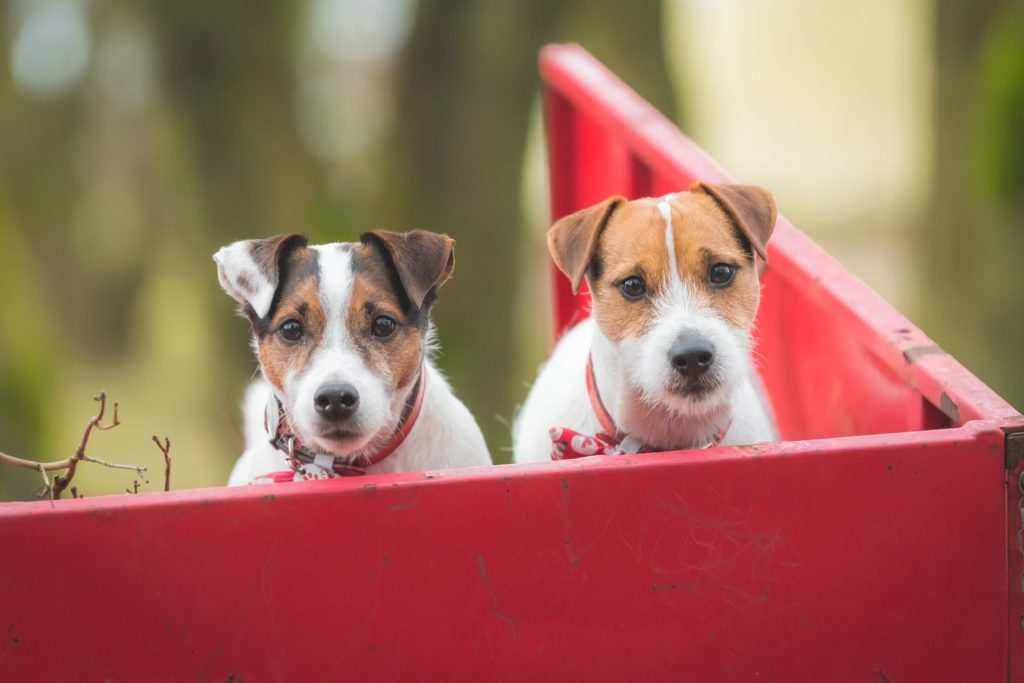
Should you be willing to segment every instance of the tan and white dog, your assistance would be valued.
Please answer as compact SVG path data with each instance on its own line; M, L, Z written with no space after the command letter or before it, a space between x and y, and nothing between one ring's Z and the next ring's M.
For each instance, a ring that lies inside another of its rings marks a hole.
M777 212L772 194L754 186L698 184L688 192L631 201L616 196L557 221L547 232L548 247L553 259L577 290L585 277L592 295L592 317L565 333L533 385L514 427L514 453L516 462L545 461L552 457L553 429L566 428L585 435L601 435L614 446L610 452L659 451L768 441L777 438L772 414L751 359L751 331L760 298L758 258L766 259L765 246L774 228Z
M220 283L250 321L262 376L248 388L244 406L246 448L229 477L230 486L264 480L287 480L351 474L407 471L491 464L491 460L475 420L430 361L433 333L429 315L439 288L450 277L454 264L453 239L423 230L406 233L375 231L363 234L359 243L338 243L310 246L302 235L283 235L268 239L235 242L214 254Z

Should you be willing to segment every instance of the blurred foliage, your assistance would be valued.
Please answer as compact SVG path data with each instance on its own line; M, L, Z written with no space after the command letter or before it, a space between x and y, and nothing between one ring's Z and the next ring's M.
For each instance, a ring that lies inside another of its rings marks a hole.
M1019 349L1024 348L1024 308L1020 296L1019 272L1024 253L1024 39L1024 6L1021 2L940 0L937 5L936 53L937 67L937 114L936 167L933 211L920 233L924 293L920 306L925 330L950 352L1014 405L1024 405L1024 373L1020 368Z
M2 197L0 197L0 292L10 293L4 306L0 307L0 375L3 381L0 385L0 435L5 435L3 448L30 458L44 455L52 444L49 428L52 418L52 390L59 378L58 364L62 357L58 336L46 313L46 308L33 289L24 287L24 283L31 280L32 275L19 255L25 252L19 232L10 220ZM8 497L5 483L10 481L13 490L22 490L36 481L31 472L11 471L0 478L0 498Z
M541 344L523 351L522 329L533 329L544 303L534 282L541 212L522 201L531 194L529 132L537 127L537 50L548 41L579 41L670 117L680 111L665 59L672 54L661 2L449 0L327 0L228 2L13 0L0 6L0 287L0 448L40 460L66 456L76 442L99 389L121 402L124 427L105 435L96 447L125 461L160 467L160 454L148 441L153 432L172 437L176 488L220 484L241 448L239 401L256 366L248 347L248 329L218 287L210 254L229 241L296 230L318 241L349 240L374 227L444 230L457 239L457 272L434 310L443 348L438 362L479 420L497 461L507 460L508 423L541 357ZM920 233L924 328L1009 399L1024 404L1024 375L1015 368L1015 349L1024 343L1024 324L1013 278L1021 256L1024 209L1024 28L1020 3L937 1L936 54L938 89L934 217ZM0 498L27 498L38 485L31 473L0 471ZM89 494L117 492L129 485L110 474L82 471L79 484Z
M997 202L1024 212L1024 143L1021 138L1024 127L1024 3L1003 6L994 16L990 29L986 32L978 71L980 111L973 131L976 165L976 177L980 180L978 189ZM1024 233L1024 227L1017 223L1018 232Z
M289 231L305 232L315 241L349 240L373 227L422 228L448 232L458 240L456 277L444 290L436 311L443 349L439 362L479 420L499 460L510 440L505 423L540 358L516 354L513 313L521 310L518 261L524 219L520 191L526 137L539 86L535 65L538 48L551 39L583 41L666 111L674 111L659 28L660 2L629 6L610 0L545 3L319 0L246 3L243 16L237 3L46 0L39 3L8 2L0 11L0 147L0 284L10 295L0 313L0 448L42 459L67 456L92 408L90 397L102 389L121 402L124 426L96 444L122 459L160 467L149 434L169 435L174 443L175 487L219 484L241 448L239 401L256 366L248 346L248 329L217 285L210 254L225 242ZM0 497L28 497L38 484L30 473L0 471ZM117 492L127 485L108 472L82 471L80 484L87 493Z

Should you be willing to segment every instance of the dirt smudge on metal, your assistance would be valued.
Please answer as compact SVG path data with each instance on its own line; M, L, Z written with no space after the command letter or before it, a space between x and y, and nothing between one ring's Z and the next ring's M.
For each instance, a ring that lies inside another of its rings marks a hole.
M909 364L915 363L921 358L925 356L946 353L939 345L935 344L924 345L906 348L903 352L904 359Z
M959 407L951 398L947 393L943 392L940 397L939 409L952 421L955 426L961 423Z
M676 581L678 582L660 583L655 583L651 585L651 591L655 593L669 591L684 590L691 593L695 591L697 587L696 582L686 581Z
M485 559L482 555L477 555L478 572L480 577L481 583L488 597L492 612L497 619L515 628L516 624L514 619L502 610L500 608L496 594L490 580Z

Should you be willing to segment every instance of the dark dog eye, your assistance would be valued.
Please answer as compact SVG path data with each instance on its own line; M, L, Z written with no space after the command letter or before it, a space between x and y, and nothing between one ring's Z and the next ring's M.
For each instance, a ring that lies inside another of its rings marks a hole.
M280 328L280 332L283 338L291 342L295 342L301 340L303 333L303 329L301 323L296 320L290 319L283 323Z
M737 269L734 265L723 263L718 263L711 266L708 273L708 279L712 286L717 287L725 287L732 283Z
M383 339L391 336L395 331L397 327L396 321L391 317L384 315L379 315L373 321L371 331L374 336Z
M622 281L619 285L619 289L623 296L628 300L634 301L643 297L646 293L646 286L644 280L637 276L632 276Z

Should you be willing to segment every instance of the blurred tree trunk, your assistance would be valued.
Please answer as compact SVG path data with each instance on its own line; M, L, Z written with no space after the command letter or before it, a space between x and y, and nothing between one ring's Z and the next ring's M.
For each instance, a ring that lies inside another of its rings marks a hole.
M150 25L156 36L170 108L179 118L198 183L199 223L174 227L175 239L185 236L194 244L190 251L209 254L226 242L290 231L303 232L322 189L322 174L300 138L295 118L297 79L294 66L296 40L307 3L264 0L244 4L190 0L171 2L155 0L146 5ZM239 380L252 369L252 361L245 352L247 328L229 315L217 316L214 323L230 370L224 375ZM212 296L220 297L212 265L204 258Z
M91 50L89 71L66 90L55 93L22 91L16 93L11 78L0 79L0 149L0 176L5 187L13 224L23 226L21 241L29 277L22 283L37 288L60 328L60 338L86 358L112 357L126 350L128 337L124 332L136 290L146 268L142 258L122 269L95 267L94 254L109 249L102 236L83 230L83 197L100 174L93 164L93 143L97 137L99 101L94 76L97 49ZM3 36L1 59L6 72L10 73L11 45L21 27L16 18L30 15L32 11L18 11L12 6L0 11L0 32ZM85 8L89 34L97 44L96 36L103 35L121 11L113 2ZM121 188L127 194L138 188Z
M1019 4L988 0L966 3L955 0L940 0L937 4L937 165L932 216L921 239L925 279L924 326L936 340L1019 408L1024 405L1024 373L1020 371L1019 352L1024 346L1024 308L1020 295L1021 262L1024 257L1024 166L1021 162L1021 136L1024 129L1024 18Z
M75 136L80 127L83 94L81 86L56 96L63 99L58 107L48 95L16 97L12 76L12 46L19 27L13 7L4 7L0 14L0 63L5 73L0 81L0 169L3 191L0 202L6 202L8 231L20 225L36 228L19 237L24 249L20 254L27 271L35 275L30 282L45 293L48 305L53 307L72 333L81 327L84 298L76 280L77 269L66 245L66 236L79 186L76 164Z
M662 46L661 3L581 2L505 2L501 0L424 0L419 3L413 32L402 58L398 86L398 125L389 156L393 181L377 210L385 224L447 232L457 239L455 279L442 292L435 316L442 341L442 363L457 391L475 413L496 459L507 460L508 429L496 416L511 418L516 401L523 397L522 370L517 365L515 322L519 249L522 240L521 181L529 115L540 86L535 65L539 48L548 41L579 41L670 116L676 113ZM544 315L544 301L537 301L537 316Z
M192 149L202 181L204 205L209 212L209 244L216 245L224 237L249 237L298 228L318 191L317 168L298 136L295 114L297 80L294 67L296 38L306 3L262 0L240 6L232 2L188 0L170 3L157 0L148 4L151 27L156 33L172 107L182 115L192 139Z

